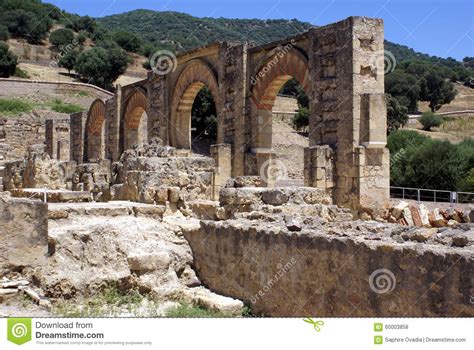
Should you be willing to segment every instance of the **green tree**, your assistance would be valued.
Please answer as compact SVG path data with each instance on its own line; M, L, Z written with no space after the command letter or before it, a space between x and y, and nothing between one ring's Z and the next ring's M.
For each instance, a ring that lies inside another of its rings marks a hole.
M193 136L197 136L211 140L216 140L217 136L217 115L215 103L211 93L207 87L203 87L197 95L192 106L191 119L193 129Z
M77 36L77 38L76 38L79 45L83 45L87 39L88 36L86 31L80 31Z
M309 100L307 94L296 79L289 79L278 93L291 96L294 96L298 101L298 105L301 107L308 108L309 106Z
M8 45L4 43L0 43L0 77L2 77L7 78L15 73L15 71L17 64L17 58L10 50L9 52L9 47Z
M89 50L85 51L78 55L76 63L74 67L75 71L80 75L82 79L99 86L104 87L111 83L107 76L110 69L110 66L108 60L108 55L106 50L102 48L97 47Z
M423 101L429 101L429 106L432 112L436 111L444 104L450 103L454 99L456 92L452 83L441 76L437 70L431 70L426 77L422 78L420 82L421 91L420 96Z
M70 50L65 53L65 54L61 56L58 62L58 65L68 70L69 74L74 69L79 53L75 50Z
M300 107L298 111L295 115L293 119L293 128L298 131L299 131L305 128L309 125L309 109L305 107Z
M5 11L1 17L1 21L7 26L8 30L12 35L25 38L32 43L38 43L45 39L52 25L52 21L49 17L38 15L32 12L21 9Z
M432 126L433 127L439 127L443 122L443 118L438 115L437 115L432 112L425 112L419 120L419 121L423 126L423 130L427 131L431 131Z
M137 52L141 49L142 45L142 43L141 39L134 34L129 32L123 31L118 31L113 34L113 38L116 43L125 50L127 51L136 53Z
M385 80L385 92L391 95L392 98L396 98L399 103L405 107L406 107L407 111L413 113L417 111L417 105L419 97L420 90L416 76L405 72L401 69L397 69L391 73L386 75Z
M125 72L130 62L130 59L126 52L118 48L114 48L107 50L102 47L95 47L79 54L74 67L75 71L80 75L82 79L88 81L93 84L106 88L111 88L114 81Z
M434 140L430 138L418 134L414 131L398 130L389 135L388 140L388 146L392 155L391 170L391 181L392 185L407 187L449 190L457 190L459 185L469 176L474 156L474 141L467 142L462 146L453 144L447 141Z
M97 25L96 21L92 18L88 16L81 17L79 16L75 16L70 18L70 20L66 23L66 27L77 32L84 30L85 31L92 34L94 33L97 27Z
M7 41L9 38L10 37L9 32L7 27L3 25L0 25L0 41Z
M50 34L49 40L51 44L57 47L71 44L74 40L74 33L70 30L65 28L61 28L54 31Z
M408 119L407 108L402 104L395 98L388 94L387 95L387 127L388 127L387 131L390 133L406 125Z

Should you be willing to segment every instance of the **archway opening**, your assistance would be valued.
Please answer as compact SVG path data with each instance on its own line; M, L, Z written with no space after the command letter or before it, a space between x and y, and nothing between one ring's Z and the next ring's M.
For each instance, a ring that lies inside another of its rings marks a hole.
M217 115L216 111L219 104L218 99L218 87L216 75L213 69L206 62L199 60L193 60L186 65L176 83L173 93L172 102L171 119L169 133L170 145L179 149L193 150L194 152L209 155L210 151L209 145L216 139L214 130L217 129L215 121Z
M210 156L210 146L216 144L217 136L217 114L215 102L211 92L207 86L203 86L196 95L191 110L191 148L194 153L200 154L206 156Z
M125 117L124 130L124 137L123 141L124 145L124 150L131 149L134 145L146 143L148 142L148 131L147 124L148 116L145 109L142 107L136 107Z
M286 178L276 182L276 186L304 185L304 149L309 146L308 130L309 124L309 100L307 94L299 82L295 78L290 78L281 88L276 97L272 107L272 149L275 155L275 159L284 167Z
M100 100L96 100L91 106L86 123L85 144L84 161L89 162L96 162L105 158L105 106L104 102Z
M250 123L251 147L246 172L252 175L257 174L261 177L263 186L285 186L300 185L304 183L304 148L308 146L309 142L306 135L309 116L308 109L309 74L307 59L299 50L291 50L274 55L261 65L251 82L253 86L251 96L253 104ZM305 117L307 121L301 123ZM292 104L293 110L289 110Z

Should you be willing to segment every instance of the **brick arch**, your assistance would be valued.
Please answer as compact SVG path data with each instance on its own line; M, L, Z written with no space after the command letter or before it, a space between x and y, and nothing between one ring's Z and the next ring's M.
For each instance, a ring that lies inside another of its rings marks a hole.
M308 60L301 52L294 48L288 51L282 50L274 54L264 62L251 80L252 86L251 98L253 102L259 110L272 110L276 98L278 93L287 81L293 78L297 80L308 95L309 91L309 84L310 80Z
M106 107L104 101L100 99L96 99L92 104L89 110L86 123L85 146L85 161L97 160L104 158L105 154L104 129L106 111Z
M218 89L218 85L216 75L208 64L200 60L192 60L186 67L180 75L178 79L173 92L171 113L170 132L170 144L175 147L187 149L191 149L191 112L194 101L198 93L204 86L208 87L213 97L214 101L217 107Z
M147 125L148 111L147 96L146 92L141 89L136 89L127 100L125 103L122 122L122 151L130 148L135 144L147 142L148 136Z

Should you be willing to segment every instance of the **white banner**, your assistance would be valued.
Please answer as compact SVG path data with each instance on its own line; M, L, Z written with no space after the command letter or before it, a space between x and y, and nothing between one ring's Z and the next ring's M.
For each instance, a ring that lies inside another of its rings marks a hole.
M398 319L394 318L336 319L307 318L309 319L284 318L174 319L47 319L43 318L31 319L12 319L0 319L0 349L30 349L135 349L204 349L208 350L219 349L334 349L338 348L353 349L474 349L474 323L472 318L440 319L429 318Z

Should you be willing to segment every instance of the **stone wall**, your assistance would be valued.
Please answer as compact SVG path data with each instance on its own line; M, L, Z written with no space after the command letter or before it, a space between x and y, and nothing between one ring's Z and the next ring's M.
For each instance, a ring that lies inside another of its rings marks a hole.
M258 222L239 219L219 222L203 221L200 229L192 229L185 232L185 236L191 245L199 277L206 286L219 293L240 299L249 304L254 312L269 316L300 317L311 315L323 317L459 317L474 316L474 308L470 302L474 279L472 272L474 261L473 246L461 248L408 241L399 243L384 238L384 234L374 234L382 230L389 234L395 230L396 226L363 226L368 224L346 222L323 230L317 229L289 232L285 226L269 222Z
M64 118L66 119L56 120L52 119L46 120L45 133L46 153L48 153L51 159L54 159L62 161L70 161L70 118Z
M24 267L38 267L46 264L48 245L48 221L47 204L37 201L22 199L0 197L0 270L3 274L6 270L16 269L20 269Z
M89 84L70 82L56 82L42 81L4 78L0 78L0 91L8 91L8 95L23 95L34 94L39 92L44 93L65 93L85 91L95 98L102 98L100 99L110 98L113 94L96 86Z

